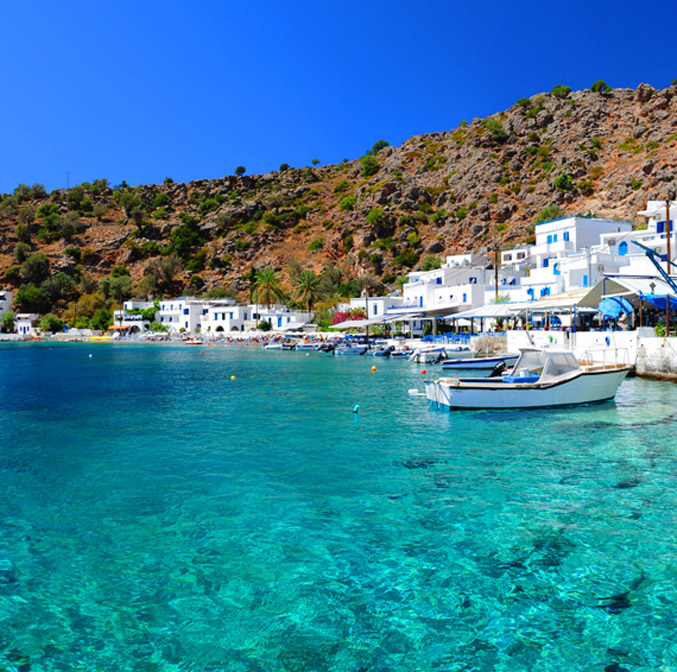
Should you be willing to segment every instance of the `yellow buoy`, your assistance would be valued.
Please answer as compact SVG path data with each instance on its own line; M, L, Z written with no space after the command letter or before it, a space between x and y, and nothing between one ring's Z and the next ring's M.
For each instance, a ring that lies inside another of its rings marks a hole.
M377 370L377 368L375 365L371 367L371 371L374 372L378 371Z
M231 378L230 376L231 381L232 381L236 380L236 376L235 375L231 375Z

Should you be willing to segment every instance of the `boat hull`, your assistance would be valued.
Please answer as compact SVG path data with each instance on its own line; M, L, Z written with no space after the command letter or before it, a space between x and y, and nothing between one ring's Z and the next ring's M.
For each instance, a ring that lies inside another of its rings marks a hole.
M455 358L442 362L442 369L467 370L493 370L500 362L505 362L507 367L512 367L517 361L519 354L482 358L459 359Z
M549 384L516 384L490 380L485 382L479 379L465 381L461 379L457 381L452 380L425 381L426 398L437 406L451 410L460 409L514 409L551 407L600 402L614 398L620 384L627 375L629 368L616 368L618 369L582 373L570 379Z
M360 356L365 354L368 350L368 346L353 346L336 348L334 351L334 356Z

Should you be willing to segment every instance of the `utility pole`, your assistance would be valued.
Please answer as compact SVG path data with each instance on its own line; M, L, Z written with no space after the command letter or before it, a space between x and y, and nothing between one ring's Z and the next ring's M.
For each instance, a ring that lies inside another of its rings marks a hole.
M494 244L494 271L495 293L495 303L498 303L498 255L499 249L497 244Z
M667 256L666 271L669 277L670 273L671 251L671 232L670 209L671 202L675 197L674 191L670 190L667 194L666 203L666 228ZM668 292L666 296L666 337L669 337L670 333L670 296Z

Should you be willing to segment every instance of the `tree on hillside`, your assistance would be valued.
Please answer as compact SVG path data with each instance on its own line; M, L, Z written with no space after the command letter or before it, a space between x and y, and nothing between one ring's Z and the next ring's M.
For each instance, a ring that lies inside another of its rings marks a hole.
M32 283L36 285L40 284L49 277L49 261L45 254L39 253L30 256L22 263L20 271L21 278L28 283Z
M278 275L272 268L263 268L256 272L255 280L255 284L252 297L257 304L266 306L266 308L275 303L284 299L284 293L282 289Z
M320 296L320 279L313 271L307 270L299 273L295 280L294 299L303 305L306 309L309 315L309 320L313 305L317 301Z
M38 287L31 283L20 287L15 296L14 303L21 312L36 313L46 313L50 307L50 300L47 292L43 289Z
M246 168L243 166L238 166L235 170L235 174L238 176L242 176L246 172Z
M15 314L12 309L4 312L0 321L0 331L3 333L12 333L14 329Z
M120 206L123 210L125 217L129 218L132 214L132 211L141 206L141 199L132 192L130 191L124 191L120 196L119 202Z
M42 318L39 323L40 329L46 332L56 333L62 331L64 322L58 317L52 313L46 313Z
M178 287L177 275L184 269L181 262L174 254L169 256L152 259L144 270L145 289L149 295L154 296L161 294L171 295Z

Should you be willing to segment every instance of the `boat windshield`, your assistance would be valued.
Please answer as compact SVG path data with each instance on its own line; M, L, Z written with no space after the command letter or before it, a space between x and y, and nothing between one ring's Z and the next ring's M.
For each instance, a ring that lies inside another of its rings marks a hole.
M552 377L558 377L579 369L579 365L573 354L565 352L566 353L555 353L550 355L549 360L543 373L543 377L547 376Z
M532 350L522 351L522 354L515 366L515 372L519 375L525 376L530 375L539 375L542 373L546 360L546 354L542 351Z

